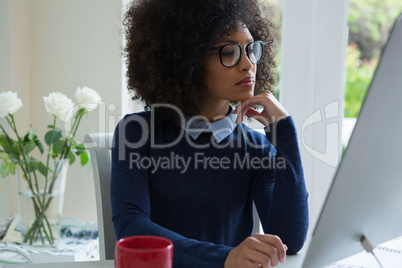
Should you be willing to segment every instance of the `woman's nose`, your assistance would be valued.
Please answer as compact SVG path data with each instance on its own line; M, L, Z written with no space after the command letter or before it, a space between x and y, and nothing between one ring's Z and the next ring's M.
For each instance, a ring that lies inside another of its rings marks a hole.
M239 69L242 70L248 70L252 69L254 64L251 62L246 52L246 48L242 48L242 51L243 55L242 55L239 63L238 64Z

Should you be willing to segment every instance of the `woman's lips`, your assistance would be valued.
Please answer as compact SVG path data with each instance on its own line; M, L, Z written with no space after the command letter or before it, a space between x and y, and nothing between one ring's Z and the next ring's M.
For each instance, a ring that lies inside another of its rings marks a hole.
M254 81L253 77L247 77L236 83L237 86L243 86L247 87L252 86L254 85Z

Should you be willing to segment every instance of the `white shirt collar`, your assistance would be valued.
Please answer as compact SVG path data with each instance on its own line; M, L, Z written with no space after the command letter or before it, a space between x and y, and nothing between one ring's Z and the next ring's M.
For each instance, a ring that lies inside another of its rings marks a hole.
M237 117L238 116L232 113L233 109L230 106L229 112L226 116L219 120L211 123L204 120L204 118L200 116L196 116L191 118L187 118L184 123L186 124L181 126L195 141L199 137L202 132L207 131L211 131L214 138L217 143L221 142L224 139L231 134L237 125L235 122Z

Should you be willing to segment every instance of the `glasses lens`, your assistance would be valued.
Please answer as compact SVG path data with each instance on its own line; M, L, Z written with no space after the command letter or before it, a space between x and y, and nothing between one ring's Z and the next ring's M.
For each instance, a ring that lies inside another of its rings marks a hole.
M226 45L222 48L221 55L221 60L223 65L227 67L231 67L237 64L240 57L241 52L241 48L238 45L234 44L228 44L230 45Z
M247 53L250 60L253 64L257 64L261 61L263 53L263 42L257 41L253 42L251 42L251 43L247 45Z

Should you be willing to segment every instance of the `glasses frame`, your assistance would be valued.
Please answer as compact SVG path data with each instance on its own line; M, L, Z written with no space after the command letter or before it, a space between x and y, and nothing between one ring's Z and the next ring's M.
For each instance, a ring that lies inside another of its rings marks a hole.
M216 47L211 47L210 49L219 51L220 61L222 65L222 66L230 68L236 66L241 60L243 53L243 48L246 48L245 52L246 52L247 57L252 64L257 64L261 62L263 54L264 54L265 43L264 41L256 40L258 41L253 41L244 46L243 46L239 44L228 44ZM234 45L238 46L241 51L240 55L238 59L233 65L229 66L225 65L222 60L222 51L224 47L228 46L230 45ZM253 43L258 43L262 44L262 54L261 58L257 62L253 62L250 58L248 50L248 48L251 44L255 44Z

